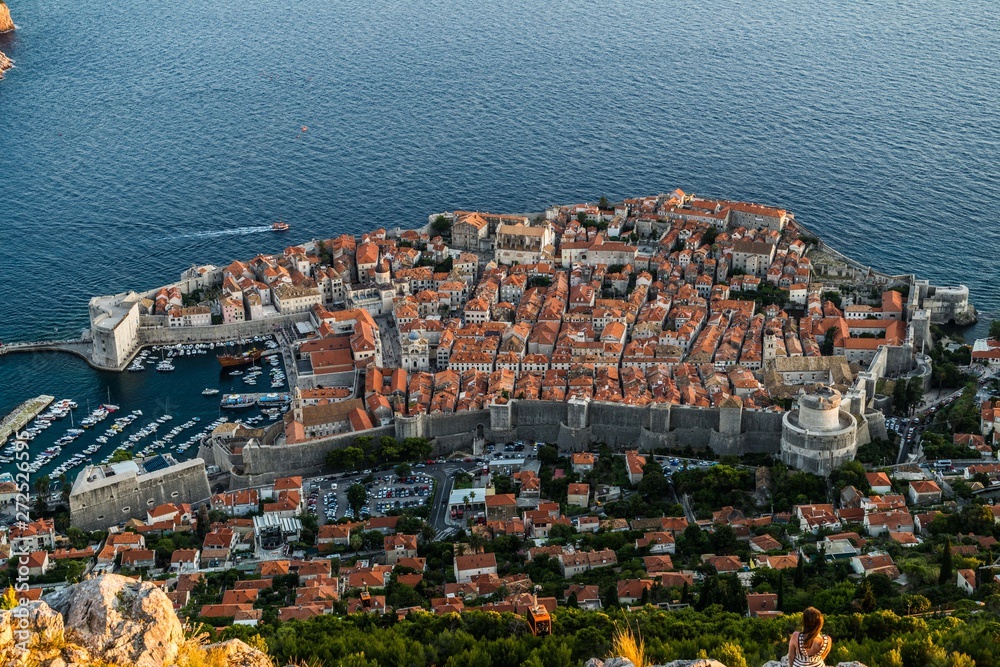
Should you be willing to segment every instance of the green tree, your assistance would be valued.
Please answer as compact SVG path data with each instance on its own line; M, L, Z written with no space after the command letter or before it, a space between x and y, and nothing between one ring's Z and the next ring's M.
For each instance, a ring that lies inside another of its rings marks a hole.
M866 579L861 582L857 589L855 603L860 610L865 613L870 613L876 609L877 605L877 601L872 583Z
M393 608L410 607L419 606L423 603L423 599L417 591L411 586L394 581L392 581L387 588L386 593L386 603Z
M716 554L721 555L731 555L738 549L739 543L738 538L733 528L728 525L723 525L717 527L711 535L709 539L711 547Z
M433 450L433 446L428 439L412 437L404 439L401 446L401 450L404 457L409 460L422 460L428 458L431 454Z
M537 457L542 464L547 465L555 465L559 459L559 454L558 449L554 446L546 444L538 449Z
M954 575L953 556L951 549L951 542L950 537L945 539L941 560L940 570L938 580L939 585L950 583Z
M989 331L988 336L993 339L1000 340L1000 320L992 320L989 327Z
M118 448L112 455L110 461L111 463L115 463L127 461L131 460L133 457L133 453L129 450L122 448Z
M46 497L48 496L51 488L51 478L47 475L42 475L34 480L33 485L35 491L39 496Z
M431 226L434 232L441 235L450 234L452 227L452 222L444 215L438 215L432 223Z
M906 388L906 393L908 405L912 408L916 408L921 402L924 396L924 391L923 378L919 376L914 376L909 379Z
M577 533L575 529L570 525L562 524L555 524L550 529L548 535L551 540L568 540L573 538Z
M393 461L401 459L401 449L395 438L391 436L382 436L379 441L379 449L381 458L386 461Z
M895 382L892 397L893 405L895 414L904 415L909 413L909 404L907 388L907 381L900 379Z
M669 483L664 475L662 466L651 458L643 468L643 477L639 482L637 486L638 493L647 501L662 499L669 492Z
M494 474L491 478L496 494L510 494L515 492L515 486L512 479L509 476L500 474Z
M0 609L9 610L16 608L19 603L16 592L13 586L8 586L8 587L0 600Z
M397 477L403 478L411 476L412 472L411 466L406 463L400 463L394 467L394 472Z
M804 584L804 568L806 557L799 557L794 574L793 583L796 588L801 588Z
M60 495L62 503L68 505L72 489L72 485L68 481L67 475L64 473L60 475Z
M743 650L741 646L732 642L725 642L711 653L711 657L722 663L728 667L749 667Z
M708 546L708 539L702 529L696 523L690 523L683 532L679 541L678 539L678 546L684 554L696 556L705 552Z
M367 499L368 495L367 489L362 484L356 483L347 488L347 500L349 505L353 512L355 517L359 517L362 508Z
M860 462L856 461L846 461L830 474L830 481L834 488L839 490L847 486L853 486L858 489L863 493L868 491L868 485L866 475L866 470Z
M820 351L822 356L832 356L834 352L834 338L832 334L824 335L823 340L820 344Z

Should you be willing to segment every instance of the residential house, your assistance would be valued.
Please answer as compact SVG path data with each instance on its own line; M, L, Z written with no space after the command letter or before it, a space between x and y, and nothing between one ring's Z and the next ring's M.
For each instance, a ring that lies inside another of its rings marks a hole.
M486 574L497 575L497 565L494 553L486 553L484 554L475 554L456 556L454 560L454 571L457 583L466 583L471 581L475 577Z
M571 464L573 472L579 474L583 474L592 470L593 470L596 459L596 457L593 453L587 452L576 452L571 455Z
M589 484L579 483L572 483L568 485L567 498L567 504L572 506L585 507L589 507L589 502L590 488Z
M854 572L866 576L877 573L884 574L893 580L899 577L900 573L892 558L888 554L873 552L872 553L856 556L851 559L851 566Z
M17 553L29 553L35 551L55 549L55 536L54 519L37 519L22 526L15 526L10 529L8 536L8 541L11 547L11 551Z
M142 568L153 568L156 564L154 551L145 549L128 549L121 553L121 564L122 568L136 570Z
M642 549L646 548L650 554L656 555L663 554L674 554L676 550L676 542L674 537L671 533L664 531L651 531L644 534L642 538L638 538L635 543L636 549Z
M183 549L173 552L171 559L170 571L180 573L190 573L197 572L200 568L201 555L199 550L195 549Z
M609 548L605 550L584 552L580 551L564 551L558 558L564 578L570 578L575 575L596 568L617 565L617 558L615 552Z
M603 607L600 599L598 585L571 584L564 592L564 599L568 600L575 595L576 603L581 609L592 610L599 610Z
M909 483L908 496L912 504L930 504L941 502L942 493L941 489L936 482L930 480L910 481Z
M400 558L412 558L416 556L418 547L416 535L395 534L384 537L384 548L386 563L390 565L395 565Z
M646 464L646 458L642 456L635 450L628 450L625 454L626 470L630 484L635 485L641 481L643 476L643 469Z
M872 493L880 495L888 494L892 492L892 486L891 481L885 472L870 472L865 474Z
M777 616L783 614L778 608L778 596L773 593L747 593L748 611L748 616L752 618Z
M965 594L970 596L974 594L977 587L976 584L976 572L972 569L958 569L956 575L956 581L957 585Z
M631 605L641 601L645 595L646 596L652 587L654 582L649 579L626 579L617 582L617 596L619 604L624 605Z
M486 497L485 501L487 521L508 521L513 519L518 515L518 511L516 499L513 494L495 494Z
M54 564L49 557L49 553L45 551L35 551L28 554L26 565L28 576L41 576L47 573Z

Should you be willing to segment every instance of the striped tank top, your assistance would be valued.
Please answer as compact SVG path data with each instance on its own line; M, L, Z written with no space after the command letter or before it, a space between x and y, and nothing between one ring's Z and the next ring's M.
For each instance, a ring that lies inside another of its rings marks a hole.
M795 657L790 667L825 667L824 659L820 656L825 656L830 644L830 637L826 635L821 635L823 642L821 648L815 655L811 656L805 654L806 648L803 643L804 634L800 632L798 635L798 645Z

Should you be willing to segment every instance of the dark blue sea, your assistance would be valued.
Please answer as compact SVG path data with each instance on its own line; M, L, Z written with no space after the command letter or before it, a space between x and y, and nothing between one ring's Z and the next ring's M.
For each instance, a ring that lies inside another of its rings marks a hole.
M0 341L74 336L85 324L89 296L167 283L193 263L224 262L299 241L382 226L417 226L433 212L457 208L534 212L555 203L656 193L673 189L782 205L840 249L884 271L916 272L940 284L966 283L984 317L1000 314L1000 227L997 222L1000 193L1000 4L994 0L857 2L830 0L706 0L696 2L562 0L489 3L472 0L334 0L123 3L105 0L9 0L18 31L0 37L0 49L17 61L0 86ZM62 397L105 401L108 386L125 408L172 400L163 393L201 390L198 381L143 392L128 384L140 381L96 374L74 358L48 355L0 358L0 413L43 391ZM265 231L278 218L293 225L285 236Z

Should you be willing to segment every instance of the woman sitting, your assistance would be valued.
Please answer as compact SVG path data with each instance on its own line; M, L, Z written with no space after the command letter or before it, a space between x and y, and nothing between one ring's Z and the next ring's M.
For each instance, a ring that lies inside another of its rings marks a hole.
M825 659L832 647L832 641L830 637L821 633L824 622L823 614L814 607L809 607L803 611L803 629L792 634L788 646L788 661L789 667L825 667Z

